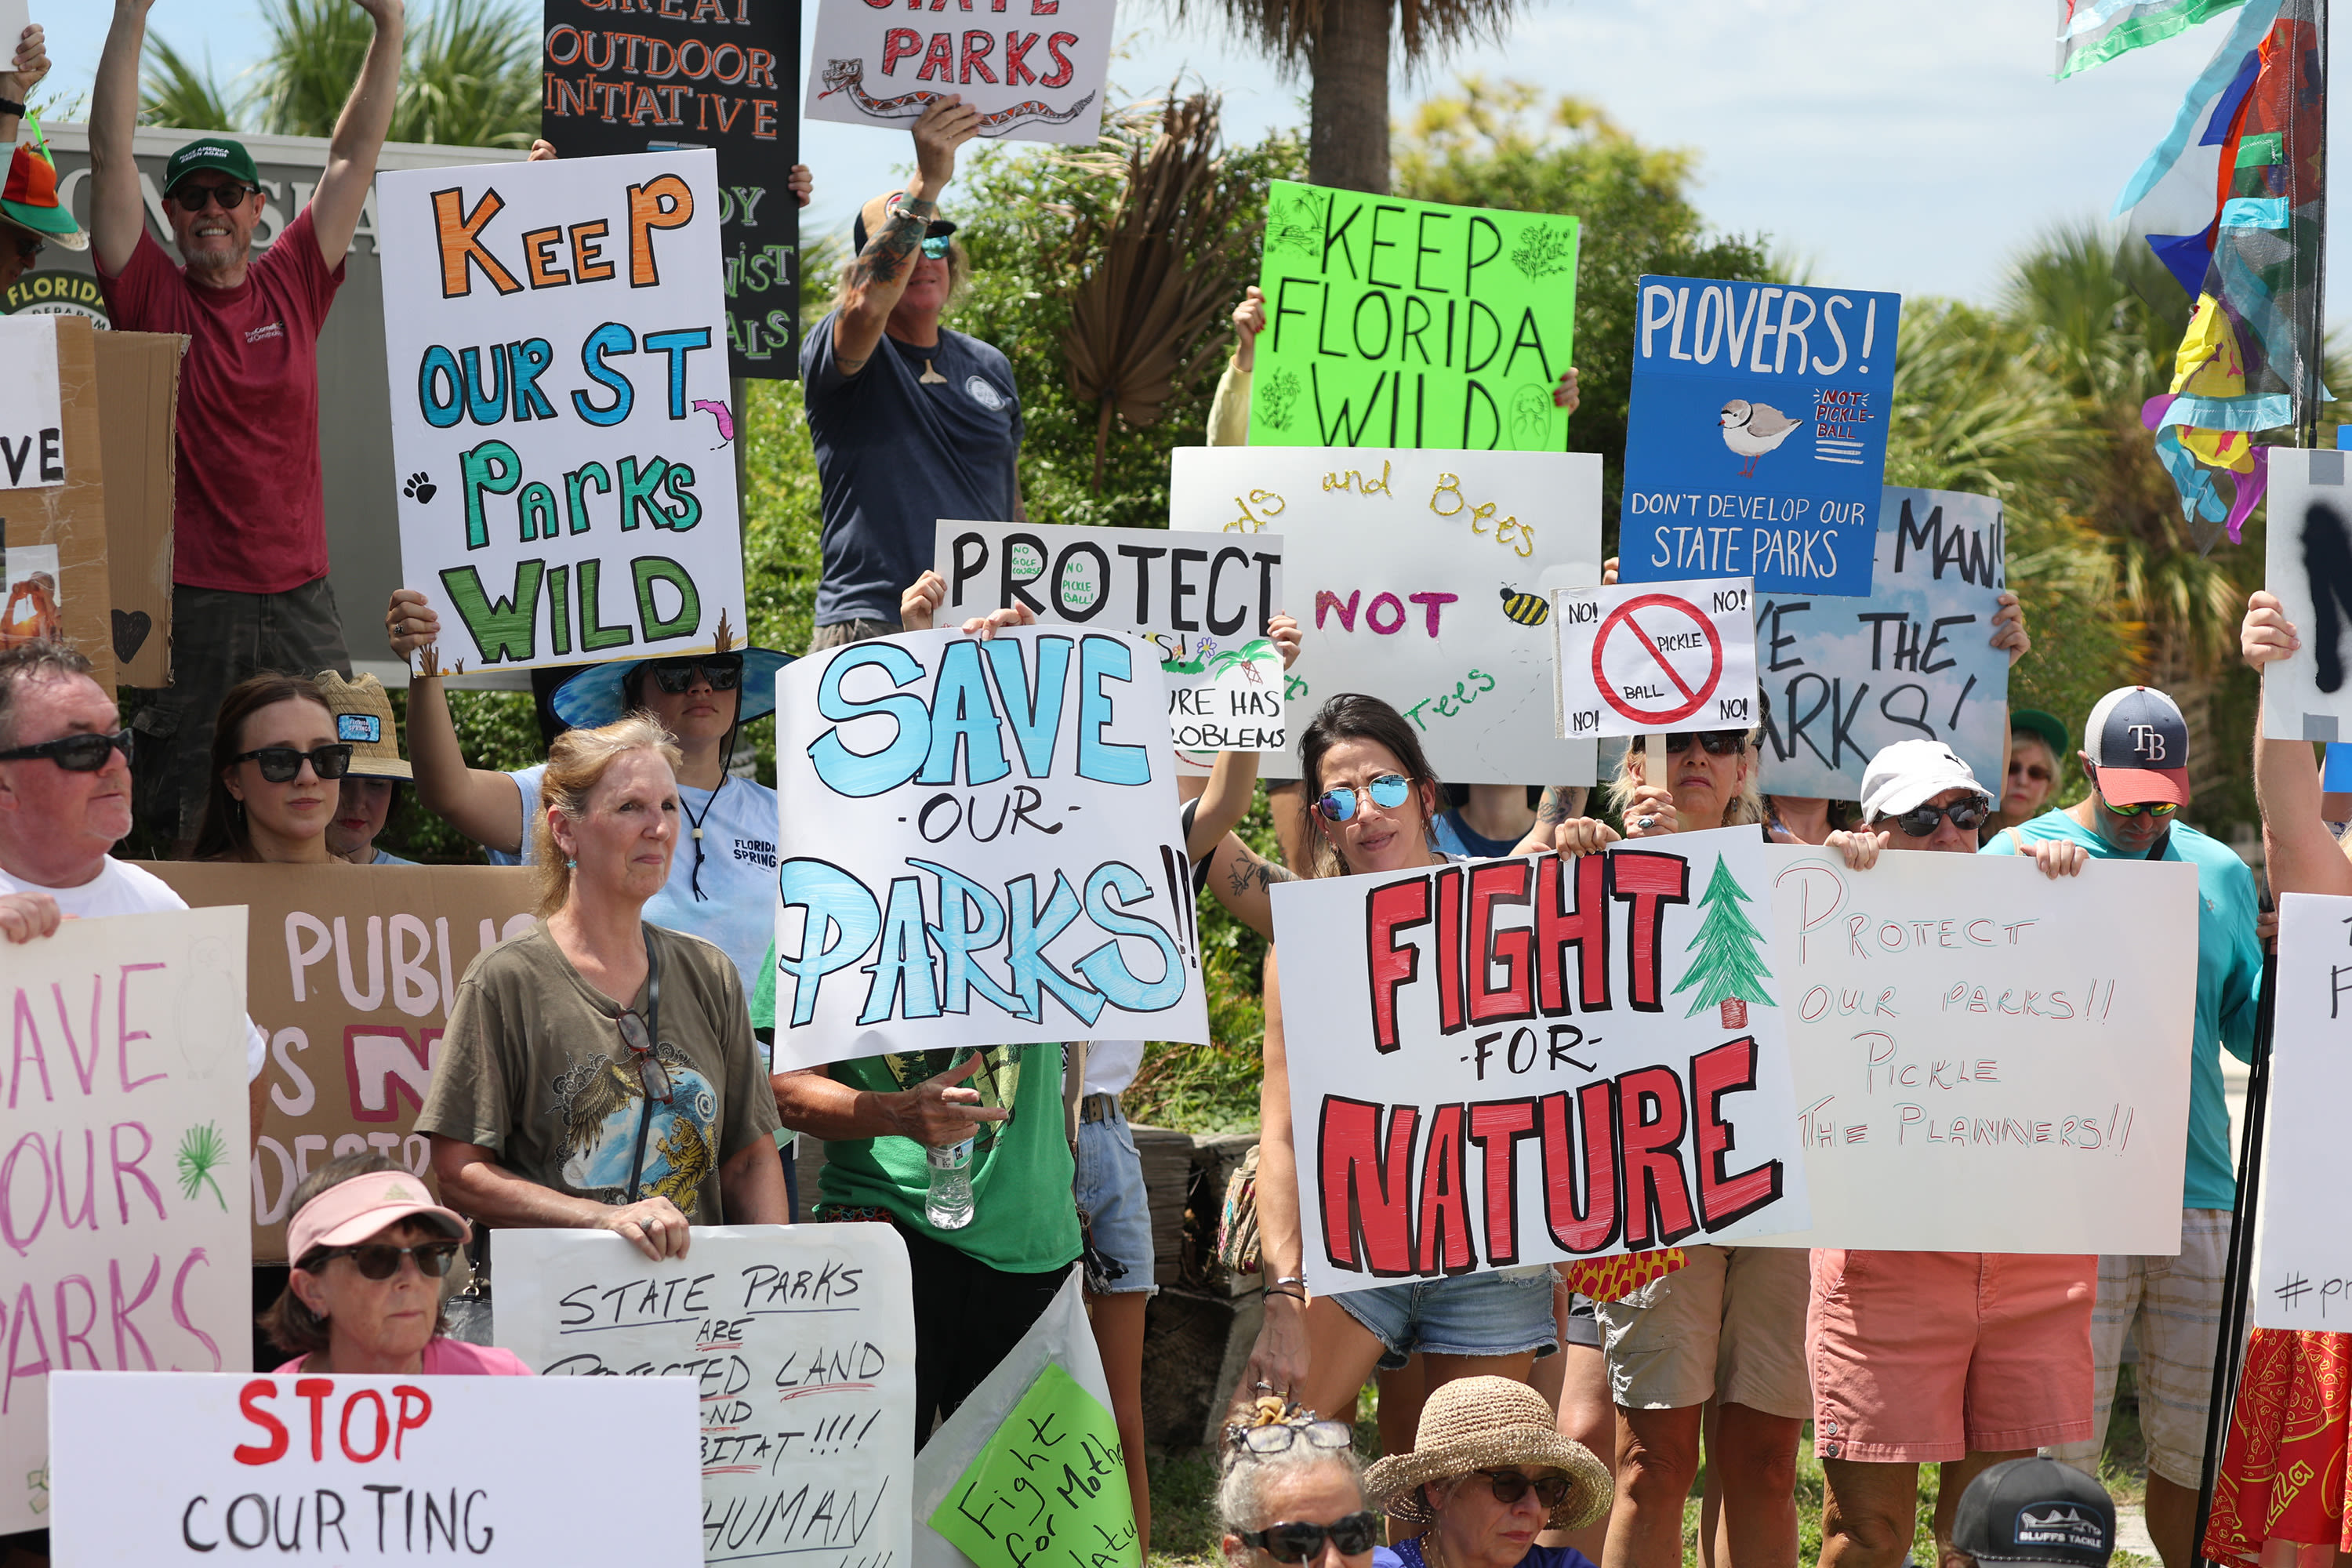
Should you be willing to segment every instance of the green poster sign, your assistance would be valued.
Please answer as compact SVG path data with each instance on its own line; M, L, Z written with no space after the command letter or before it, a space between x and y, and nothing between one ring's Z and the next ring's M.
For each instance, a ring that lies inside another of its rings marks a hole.
M929 1523L981 1568L1027 1568L1036 1563L1132 1562L1137 1535L1125 1463L1112 1413L1057 1363L1049 1363L952 1487Z
M1261 279L1268 322L1257 343L1250 430L1251 444L1564 451L1568 417L1552 405L1552 388L1571 361L1579 220L1570 216L1451 206L1279 181L1271 185Z

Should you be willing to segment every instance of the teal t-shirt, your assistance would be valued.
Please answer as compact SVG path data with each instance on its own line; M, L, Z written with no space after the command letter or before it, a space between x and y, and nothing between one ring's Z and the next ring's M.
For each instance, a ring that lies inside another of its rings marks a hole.
M2252 873L2234 851L2194 828L2177 821L2170 828L2161 859L2195 865L2200 889L2198 983L2191 1066L2184 1208L2230 1209L2236 1193L2225 1092L2217 1046L2242 1060L2251 1061L2263 957L2257 934L2258 894ZM2145 852L2120 852L2063 810L2053 810L2015 828L1996 835L1983 853L2018 854L2011 835L2029 843L2055 838L2072 839L2100 859L2147 858Z

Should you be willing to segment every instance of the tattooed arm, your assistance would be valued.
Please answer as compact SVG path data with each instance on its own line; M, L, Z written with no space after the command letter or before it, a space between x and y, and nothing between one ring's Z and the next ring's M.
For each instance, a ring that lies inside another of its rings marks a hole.
M919 169L878 230L869 234L867 243L855 261L844 302L833 324L835 363L845 377L858 374L877 348L889 317L904 294L920 258L920 247L929 221L937 216L937 199L953 176L957 148L978 132L978 110L963 104L959 95L947 95L927 108L912 128Z
M1210 890L1229 913L1270 941L1274 937L1269 889L1276 883L1298 879L1287 868L1264 859L1235 836L1228 832L1212 852L1208 879Z
M1620 837L1604 823L1583 816L1590 792L1587 786L1547 785L1538 802L1536 824L1512 852L1517 856L1551 852L1571 857L1595 851Z

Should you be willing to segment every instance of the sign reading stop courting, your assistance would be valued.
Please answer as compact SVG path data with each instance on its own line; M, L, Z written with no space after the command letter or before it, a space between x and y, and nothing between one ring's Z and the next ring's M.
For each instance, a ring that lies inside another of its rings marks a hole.
M1756 721L1758 707L1751 584L1745 579L1713 579L1559 590L1554 595L1559 735L1577 739L1750 727Z

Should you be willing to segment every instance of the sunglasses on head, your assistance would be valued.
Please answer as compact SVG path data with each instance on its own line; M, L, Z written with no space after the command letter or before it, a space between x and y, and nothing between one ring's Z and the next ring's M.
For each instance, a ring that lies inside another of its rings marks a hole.
M1369 1552L1375 1546L1380 1520L1370 1510L1360 1510L1326 1524L1304 1521L1284 1521L1255 1531L1240 1532L1239 1540L1261 1550L1279 1563L1298 1563L1319 1554L1327 1539L1345 1556L1355 1556Z
M1665 735L1664 749L1667 754L1678 754L1687 751L1696 741L1708 755L1719 756L1736 754L1743 748L1746 741L1746 731L1730 730L1696 732L1676 732ZM1643 737L1643 746L1646 751L1649 737Z
M257 190L236 181L215 185L201 184L192 182L184 182L173 189L167 199L174 201L184 210L191 213L200 212L216 201L224 212L235 210Z
M345 774L354 748L348 742L333 742L305 751L290 746L262 747L230 758L232 765L248 761L257 762L263 780L274 784L286 784L296 779L304 762L309 762L316 777L322 781L338 780Z
M1344 786L1327 791L1317 799L1316 808L1327 820L1347 823L1356 816L1360 795L1368 795L1373 806L1382 809L1394 809L1403 805L1411 794L1410 782L1401 774L1385 773L1376 777L1361 789Z
M403 1247L375 1241L328 1250L311 1271L316 1271L336 1257L349 1257L364 1279L379 1281L392 1278L398 1270L403 1258L414 1258L421 1274L433 1279L447 1276L460 1245L454 1239L442 1239Z
M949 257L950 239L946 236L925 237L921 242L921 252L927 258L940 259Z
M1486 1479L1496 1501L1507 1507L1516 1505L1531 1488L1546 1509L1557 1509L1568 1495L1571 1485L1569 1477L1559 1475L1533 1479L1517 1470L1482 1470L1474 1472Z
M713 654L701 656L650 661L647 668L661 691L674 696L689 690L698 672L713 691L734 690L740 686L744 664L740 654Z
M88 732L72 734L37 743L0 752L0 761L29 760L46 758L68 772L96 773L106 767L111 753L119 749L127 763L131 755L132 731L125 729L111 733Z
M618 1019L621 1035L635 1063L646 1099L667 1104L672 1102L674 1090L667 1068L659 1057L643 1019L633 1010L622 1012Z
M1922 838L1933 836L1942 819L1948 817L1956 828L1969 832L1980 826L1990 816L1990 809L1979 797L1970 796L1940 807L1927 803L1891 818L1899 829L1909 837Z

